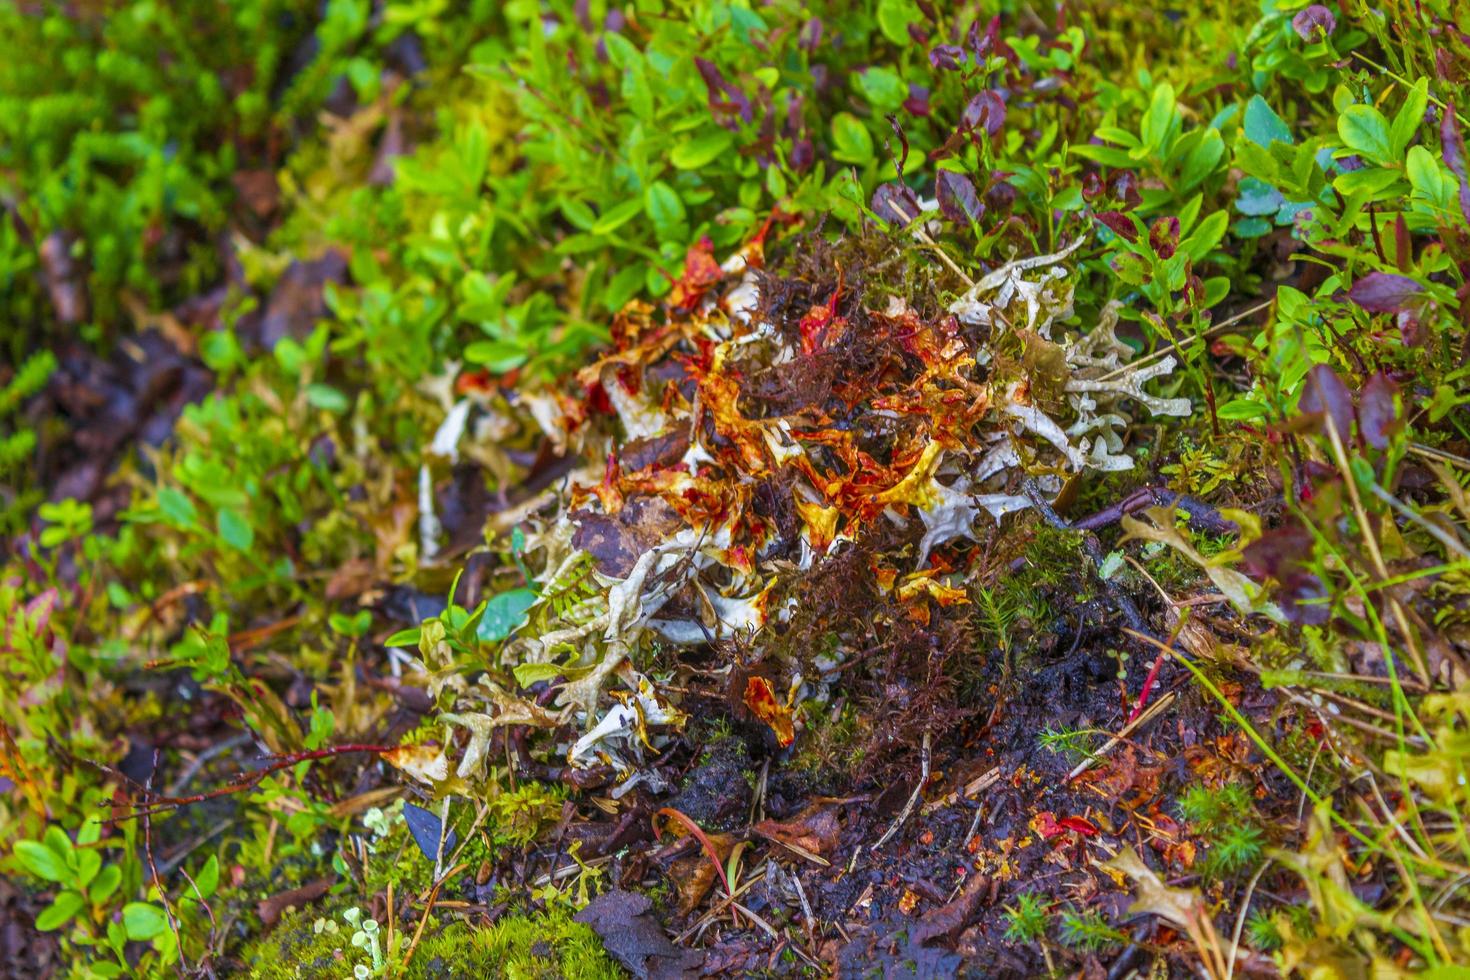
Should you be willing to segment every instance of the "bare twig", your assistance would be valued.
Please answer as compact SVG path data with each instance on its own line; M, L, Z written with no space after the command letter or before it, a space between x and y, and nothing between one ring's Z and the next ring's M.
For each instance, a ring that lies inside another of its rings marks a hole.
M923 737L921 756L921 775L919 781L901 812L885 833L869 850L876 852L892 838L913 811L929 779L931 759L931 734L926 730Z
M1146 724L1172 704L1176 697L1176 693L1171 691L1162 696L1143 712L1131 720L1098 751L1082 762L1069 773L1064 782L1070 782L1090 767L1119 744L1127 740L1134 731Z

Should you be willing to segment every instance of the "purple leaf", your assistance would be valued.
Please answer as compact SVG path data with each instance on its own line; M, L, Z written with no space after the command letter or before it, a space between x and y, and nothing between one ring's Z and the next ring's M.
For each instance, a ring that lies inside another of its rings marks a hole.
M1374 373L1360 393L1358 412L1359 429L1363 439L1371 447L1382 450L1388 447L1390 434L1397 428L1397 404L1398 386L1383 373Z
M707 87L709 107L717 119L723 115L738 114L741 120L748 123L753 119L753 108L749 100L738 87L727 81L714 63L702 58L695 58L695 64ZM727 128L735 128L734 120L730 120Z
M1139 191L1137 177L1132 171L1123 171L1114 178L1111 190L1113 197L1128 207L1137 207L1141 202L1141 195Z
M965 57L965 52L961 47L954 45L939 45L930 50L929 59L932 67L938 70L954 71L959 69Z
M1157 256L1162 259L1170 259L1175 253L1178 245L1180 233L1180 223L1177 217L1170 216L1157 219L1153 224L1150 230L1149 239L1150 245Z
M979 93L970 99L962 112L961 129L972 133L981 127L993 139L1000 131L1006 119L1006 106L999 94L993 91L987 90Z
M878 217L887 222L905 226L919 216L920 210L918 200L909 188L899 182L891 182L880 185L875 191L871 200L871 209Z
M798 172L804 172L813 164L815 157L814 145L810 139L804 138L796 140L792 147L789 157L791 166Z
M1346 442L1350 437L1354 414L1351 392L1328 364L1317 364L1309 371L1304 381L1302 394L1299 405L1302 411L1310 415L1320 415L1330 419L1340 439Z
M1006 172L996 171L992 173L992 183L986 191L984 199L988 209L993 212L1008 212L1013 206L1017 196L1017 190L1006 179L1010 174Z
M1460 186L1460 204L1462 215L1470 224L1470 182L1466 176L1466 152L1465 145L1458 121L1456 106L1453 102L1448 102L1442 115L1441 126L1442 155L1445 163L1457 176Z
M1373 313L1399 313L1418 305L1416 301L1425 289L1421 283L1407 277L1391 273L1373 272L1355 282L1348 293L1350 299L1361 308Z
M820 45L824 31L822 21L814 16L804 24L801 30L798 42L800 48L808 52L814 51Z
M1336 27L1336 20L1331 10L1324 5L1314 4L1300 11L1293 17L1292 26L1301 39L1308 42L1315 42L1332 34Z
M939 170L936 181L936 196L940 211L949 220L960 225L967 225L972 221L978 221L984 212L984 206L980 201L974 185L968 176L951 170Z
M442 823L437 815L412 803L405 803L403 807L403 815L413 838L421 851L428 860L435 861L440 853L440 840L443 829ZM457 834L452 829L444 839L442 854L446 856L451 855L458 842Z
M1282 579L1286 571L1298 563L1301 558L1311 554L1312 542L1310 534L1300 525L1288 524L1264 533L1242 551L1242 562L1245 572L1255 580L1262 581L1268 578Z
M910 84L908 97L903 104L904 109L915 116L926 117L930 115L930 88L914 84Z

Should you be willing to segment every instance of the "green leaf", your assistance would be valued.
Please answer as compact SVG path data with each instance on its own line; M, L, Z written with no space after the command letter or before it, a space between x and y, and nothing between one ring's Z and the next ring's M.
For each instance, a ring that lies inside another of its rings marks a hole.
M850 113L840 112L832 118L831 127L834 148L833 157L839 161L860 165L868 164L874 158L874 147L872 138L864 124Z
M1180 244L1179 251L1188 255L1196 263L1201 262L1207 254L1219 244L1228 228L1229 218L1226 211L1219 210L1206 217L1192 234Z
M18 841L14 847L15 856L29 873L48 881L58 882L72 880L73 873L62 856L38 841Z
M36 917L35 924L36 929L43 932L55 930L68 922L85 906L86 902L82 895L72 890L66 890L57 895L54 901Z
M643 55L635 45L622 35L612 31L608 31L600 35L604 42L609 61L620 71L626 71L631 66L640 66L643 61Z
M248 552L253 544L254 538L254 530L248 519L232 508L223 508L217 513L216 524L218 535L234 549L241 552Z
M649 185L645 193L645 208L650 219L661 238L682 237L677 234L687 220L687 215L684 205L677 192L664 181L656 181Z
M1142 121L1140 133L1142 146L1154 151L1161 151L1165 147L1174 118L1176 101L1173 86L1164 81L1154 88L1149 108Z
M384 647L393 647L417 649L421 640L422 631L420 627L416 627L399 631L386 638L384 642Z
M890 41L901 48L907 48L913 41L908 32L908 26L912 23L923 23L923 15L913 0L880 0L877 12L877 18L881 32Z
M1350 149L1372 162L1386 165L1395 161L1388 121L1375 107L1363 104L1354 104L1346 108L1338 118L1338 133L1344 144Z
M886 111L896 111L907 98L908 86L895 71L882 67L871 67L857 74L857 86L874 107Z
M683 170L692 170L704 167L727 153L733 145L733 135L724 129L716 131L684 141L670 153L669 160L677 168Z
M101 904L115 892L121 882L122 874L120 865L110 864L102 869L88 889L88 897L93 904Z
M76 882L84 888L94 880L101 866L101 855L95 850L77 850L77 867Z
M157 497L157 503L162 514L167 521L177 527L186 529L197 525L197 513L193 503L185 494L176 488L166 487L159 490Z
M154 938L164 931L167 926L167 921L163 910L155 905L139 902L130 902L123 908L123 923L128 939L135 941L146 941Z
M464 348L463 355L467 362L482 366L494 374L504 374L525 363L528 359L528 353L521 345L509 340L488 340L473 342Z
M1406 150L1423 123L1428 99L1428 78L1420 78L1410 91L1404 103L1395 115L1390 128L1391 158L1395 163L1402 159Z
M1223 140L1217 130L1210 129L1189 152L1180 171L1180 191L1186 191L1193 188L1214 172L1224 155L1225 148Z
M497 642L504 639L522 623L526 612L536 600L536 593L529 588L521 588L499 594L488 601L477 629L477 637L483 642Z
M212 854L193 879L199 894L206 899L212 896L217 889L219 878L219 864L217 856ZM186 894L193 895L192 889Z
M1254 95L1246 106L1243 123L1243 130L1246 137L1258 146L1268 149L1273 141L1291 144L1293 140L1290 130L1282 119L1260 95Z
M1415 193L1433 204L1437 209L1448 210L1452 205L1457 184L1446 168L1436 161L1430 151L1422 146L1415 146L1408 150L1406 160L1406 172Z
M643 211L644 204L640 198L631 198L617 205L609 210L600 217L592 229L592 234L599 236L606 235L625 224Z
M311 383L306 386L306 394L308 403L317 408L339 414L347 410L350 406L350 402L347 396L335 387L322 383Z

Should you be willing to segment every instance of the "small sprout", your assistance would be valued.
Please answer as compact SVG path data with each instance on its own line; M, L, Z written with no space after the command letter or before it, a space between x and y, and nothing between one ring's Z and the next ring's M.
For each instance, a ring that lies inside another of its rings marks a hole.
M1004 934L1005 939L1015 942L1034 942L1045 934L1047 922L1047 909L1042 899L1035 893L1025 892L1017 896L1015 906L1005 906L1006 928Z

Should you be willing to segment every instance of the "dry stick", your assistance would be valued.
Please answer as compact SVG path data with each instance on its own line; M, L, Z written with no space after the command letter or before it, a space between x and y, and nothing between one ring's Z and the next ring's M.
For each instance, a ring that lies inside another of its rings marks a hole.
M892 204L893 211L908 225L912 225L912 233L924 244L936 252L944 263L966 284L967 288L973 288L975 284L974 280L961 270L943 250L927 233L921 226L914 224L916 218L911 217L898 205Z
M1260 866L1250 881L1237 917L1232 936L1232 943L1225 975L1225 980L1231 980L1239 949L1240 940L1249 907L1257 884L1265 871L1271 865L1268 860Z
M1161 697L1140 714L1131 720L1116 734L1111 737L1100 750L1082 762L1068 774L1064 782L1070 782L1092 766L1115 747L1128 739L1134 731L1146 724L1172 704L1177 695L1171 690Z
M305 761L313 761L345 754L365 752L379 755L396 750L397 746L351 744L307 751L295 752L276 757L269 765L253 772L237 774L230 782L214 790L184 797L154 795L150 789L144 786L144 801L134 804L135 812L111 818L114 822L142 817L240 792L254 787L270 775ZM129 782L125 776L107 766L95 766L100 770Z
M1105 381L1114 379L1173 352L1174 348L1171 346L1162 348L1150 354L1134 360L1108 374L1104 375L1098 380ZM1274 298L1256 305L1213 325L1199 334L1200 339L1214 333L1268 308L1275 303Z
M150 869L154 887L158 890L160 900L164 908L167 920L175 939L180 958L181 970L184 962L182 941L178 924L154 859L151 837L151 814L144 814L143 821L145 859ZM146 791L151 790L153 776L157 769L161 754L156 748L153 753L152 767L144 787Z
M931 758L931 733L926 730L923 737L921 757L921 777L900 814L881 838L870 849L874 853L896 834L901 826L913 811L929 779Z

